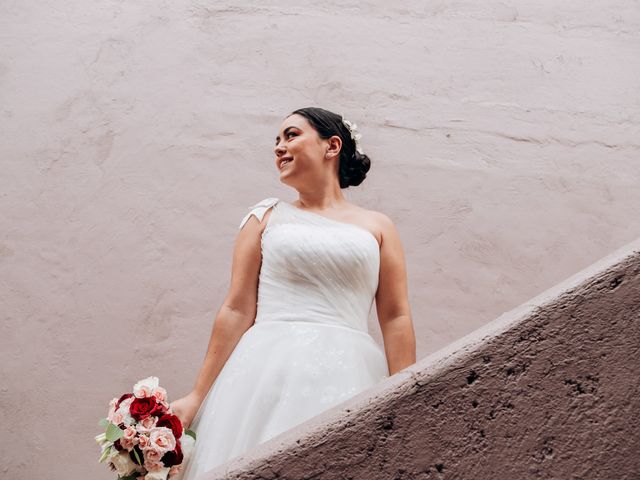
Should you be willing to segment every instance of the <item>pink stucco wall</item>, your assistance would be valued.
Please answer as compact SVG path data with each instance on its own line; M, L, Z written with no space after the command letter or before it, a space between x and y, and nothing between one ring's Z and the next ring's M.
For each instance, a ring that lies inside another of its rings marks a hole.
M2 476L112 478L95 460L95 421L104 414L107 401L143 376L157 374L174 398L189 391L202 359L213 319L228 286L232 245L247 206L269 195L291 200L296 194L280 184L272 160L273 139L282 116L299 106L318 105L340 112L357 123L373 165L369 178L347 195L355 202L384 212L394 219L404 240L419 357L423 357L521 303L640 234L640 161L640 55L640 12L635 2L608 0L590 5L552 2L355 3L333 2L121 2L117 0L6 2L0 4L0 291L2 319L0 341L0 419L4 427ZM59 415L75 422L68 432L59 428Z

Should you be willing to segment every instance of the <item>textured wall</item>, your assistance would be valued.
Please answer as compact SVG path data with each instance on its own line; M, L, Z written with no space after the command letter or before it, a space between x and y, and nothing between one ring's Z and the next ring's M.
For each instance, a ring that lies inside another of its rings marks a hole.
M640 471L640 432L636 426L640 410L640 395L637 372L640 368L640 239L460 340L378 385L373 393L363 394L264 444L239 459L201 476L202 480L227 479L426 479L580 479L584 480L637 479Z
M269 195L291 200L296 194L280 184L272 160L273 141L283 115L299 106L320 105L343 113L361 127L363 146L374 161L369 179L347 195L355 202L387 213L397 224L405 245L419 357L428 355L640 235L640 161L640 55L640 12L636 1L610 0L589 4L570 2L324 2L87 1L5 0L0 3L0 371L0 420L6 433L0 442L6 457L0 476L112 478L93 459L98 449L91 442L109 399L143 376L156 373L174 398L188 392L204 354L212 322L227 289L233 240L246 207ZM57 428L59 412L73 416L76 427L67 432Z

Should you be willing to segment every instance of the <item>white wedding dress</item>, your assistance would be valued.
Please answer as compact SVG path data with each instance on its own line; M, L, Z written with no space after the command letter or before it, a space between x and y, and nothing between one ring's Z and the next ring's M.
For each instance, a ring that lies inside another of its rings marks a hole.
M266 198L252 207L240 224L240 230L252 214L261 220L268 209L273 207L262 237L262 263L259 278L256 322L243 335L203 401L190 427L198 435L191 458L185 462L179 480L194 480L201 474L370 387L389 375L385 353L368 332L368 322L378 285L380 255L378 242L372 233L360 226L331 219L275 198Z

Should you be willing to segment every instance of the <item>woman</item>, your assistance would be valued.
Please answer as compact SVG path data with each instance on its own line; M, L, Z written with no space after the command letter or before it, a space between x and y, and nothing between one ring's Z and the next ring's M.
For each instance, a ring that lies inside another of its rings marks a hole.
M415 362L415 339L408 299L404 254L396 227L386 215L361 208L346 201L341 189L361 184L370 168L370 160L359 146L356 125L327 110L311 107L294 110L283 122L275 143L275 164L282 182L298 190L298 201L290 203L269 197L253 206L241 222L234 249L230 288L215 320L206 356L192 392L170 404L180 419L198 433L195 450L183 469L182 480L189 480L341 402ZM384 352L367 332L367 322L375 300L384 343Z

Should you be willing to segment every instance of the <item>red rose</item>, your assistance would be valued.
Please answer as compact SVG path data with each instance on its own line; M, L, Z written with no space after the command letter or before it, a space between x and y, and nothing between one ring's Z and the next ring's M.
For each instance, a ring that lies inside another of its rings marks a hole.
M164 405L156 401L156 403L150 414L151 415L159 417L163 416L169 410ZM156 397L152 397L150 398L154 398Z
M118 400L115 407L115 410L117 410L122 402L128 398L133 396L133 393L126 393L122 395Z
M154 397L146 397L144 398L135 398L132 402L130 406L130 413L133 418L139 421L150 416L156 405L156 401Z
M180 439L182 435L183 431L183 426L180 420L176 415L170 414L165 414L161 417L160 417L156 425L156 426L161 427L166 427L171 429L176 440Z
M183 460L183 455L180 442L178 441L176 444L176 448L172 451L166 452L161 459L161 460L165 467L170 467L181 464Z

